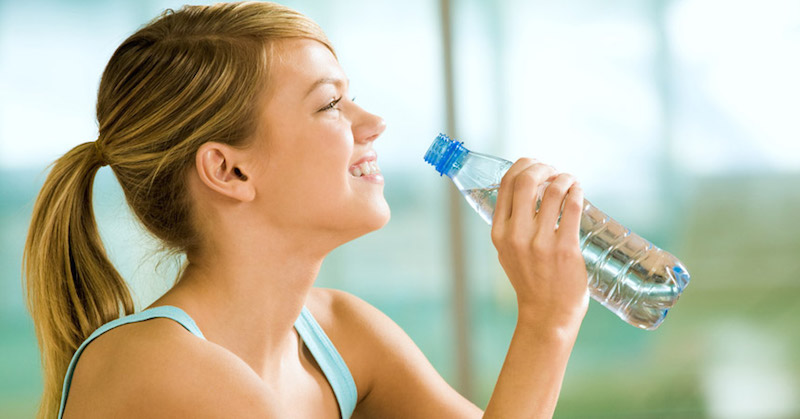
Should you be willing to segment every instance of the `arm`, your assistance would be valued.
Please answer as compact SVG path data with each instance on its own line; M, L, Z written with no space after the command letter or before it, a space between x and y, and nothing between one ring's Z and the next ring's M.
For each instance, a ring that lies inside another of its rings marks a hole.
M588 303L586 273L578 245L578 229L583 194L571 176L563 175L551 179L552 168L521 159L507 174L500 188L492 235L502 265L517 293L519 306L518 323L501 373L484 417L494 418L549 417L553 414L569 356ZM390 319L378 310L356 297L340 291L326 290L309 307L341 353L356 381L360 398L352 418L376 417L385 418L477 418L483 415L480 409L460 395L443 380L408 336ZM544 180L552 180L538 215L533 217L534 192ZM564 210L559 230L554 228L563 202Z
M537 331L535 327L530 327L536 322L519 320L502 369L484 417L493 418L539 417L544 418L552 417L558 398L567 363L575 338L569 335L561 335L557 332L546 331Z
M526 417L552 417L556 405L568 359L588 305L588 292L585 267L579 247L579 227L583 198L582 191L573 178L564 174L555 176L553 168L523 158L515 163L502 180L493 221L492 236L500 261L516 292L518 301L518 323L504 364L484 417L499 418ZM544 181L552 181L545 191L539 211L535 212L536 191ZM563 212L558 229L556 224L563 205Z

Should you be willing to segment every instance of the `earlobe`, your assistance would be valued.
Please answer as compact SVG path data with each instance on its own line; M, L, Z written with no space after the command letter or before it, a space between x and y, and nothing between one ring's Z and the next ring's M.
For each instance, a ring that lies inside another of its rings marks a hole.
M255 197L255 191L253 184L239 160L241 152L223 144L210 142L201 145L196 156L196 165L197 173L202 183L211 190L232 199L243 202L252 201Z

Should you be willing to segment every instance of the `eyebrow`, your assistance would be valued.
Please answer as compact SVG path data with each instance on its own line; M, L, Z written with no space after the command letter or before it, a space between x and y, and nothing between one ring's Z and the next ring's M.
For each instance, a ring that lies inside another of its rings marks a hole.
M304 98L311 94L315 89L324 84L332 84L337 86L341 86L345 84L344 80L336 78L326 77L327 78L322 78L313 83L310 88L307 92ZM346 82L349 86L349 79L347 79Z

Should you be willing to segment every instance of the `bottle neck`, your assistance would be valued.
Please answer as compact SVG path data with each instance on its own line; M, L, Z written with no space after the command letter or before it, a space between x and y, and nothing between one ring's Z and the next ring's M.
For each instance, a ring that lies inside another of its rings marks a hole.
M451 178L456 175L463 166L463 162L465 158L470 152L469 150L464 147L462 142L453 141L448 144L436 166L436 170L442 175L446 175Z

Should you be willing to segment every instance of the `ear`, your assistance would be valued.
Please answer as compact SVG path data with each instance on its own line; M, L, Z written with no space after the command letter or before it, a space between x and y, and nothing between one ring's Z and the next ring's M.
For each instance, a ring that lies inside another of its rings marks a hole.
M207 142L200 146L196 155L196 170L202 183L210 189L227 197L242 202L251 202L255 197L255 186L243 167L245 155L242 151L221 143Z

